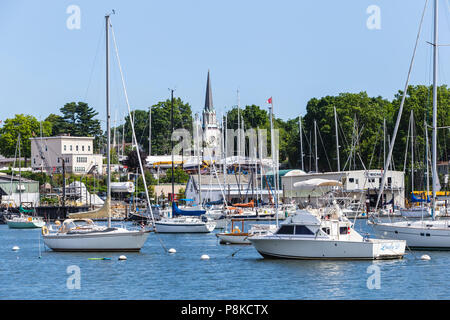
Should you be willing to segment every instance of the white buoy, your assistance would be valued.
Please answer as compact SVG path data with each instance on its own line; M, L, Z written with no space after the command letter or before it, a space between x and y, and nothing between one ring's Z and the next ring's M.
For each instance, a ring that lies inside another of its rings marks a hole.
M124 255L120 255L122 256L119 256L118 260L127 260L127 257Z
M420 259L423 260L431 260L431 257L429 255L423 254L425 255L422 255Z
M170 253L176 253L176 249L172 248L171 248L167 251Z
M205 254L201 256L201 259L204 260L208 260L211 258L207 255Z
M12 250L15 251L19 250L20 248L17 246L13 246Z

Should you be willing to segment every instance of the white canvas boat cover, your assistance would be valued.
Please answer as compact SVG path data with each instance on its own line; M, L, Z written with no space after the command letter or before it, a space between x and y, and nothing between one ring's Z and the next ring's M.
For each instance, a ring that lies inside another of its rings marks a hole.
M316 178L315 179L311 179L304 181L297 182L293 184L294 188L302 190L313 190L320 187L342 187L342 183L336 180L332 180Z

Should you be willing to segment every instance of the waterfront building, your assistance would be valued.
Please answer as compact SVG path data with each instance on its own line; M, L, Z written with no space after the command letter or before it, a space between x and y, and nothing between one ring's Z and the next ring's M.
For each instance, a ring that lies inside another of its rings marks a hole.
M21 177L19 183L19 178L17 171L14 176L9 175L5 174L0 174L0 201L2 207L19 207L22 202L24 207L29 207L38 206L40 199L39 186L39 182Z
M194 200L195 203L199 203L201 192L201 198L204 203L213 202L217 202L222 200L225 198L228 204L244 202L248 202L254 199L255 203L262 198L262 203L272 203L273 197L274 195L273 190L265 188L261 190L260 186L260 180L255 177L253 179L253 187L252 182L251 174L241 174L240 176L236 174L227 174L225 182L223 174L219 173L220 174L202 175L200 177L201 180L199 184L199 176L197 175L191 175L186 185L185 192L186 198ZM281 198L281 189L278 194Z
M49 174L54 173L62 173L62 165L64 159L66 173L80 174L81 175L94 173L103 174L103 158L101 154L94 154L93 145L94 137L78 137L65 135L65 136L46 137L30 138L31 142L31 165L34 170L43 170Z
M336 180L342 183L342 188L336 190L336 197L340 198L343 202L358 202L362 204L365 209L367 199L371 207L375 206L377 199L377 195L380 187L383 174L383 170L361 170L317 173L306 173L301 170L293 170L284 174L281 178L281 184L283 192L283 198L293 201L303 206L310 204L315 205L319 204L323 199L323 190L299 190L294 187L295 183L317 178L321 179ZM404 172L389 170L387 174L386 185L383 192L383 202L391 204L391 200L395 206L405 207L405 195Z

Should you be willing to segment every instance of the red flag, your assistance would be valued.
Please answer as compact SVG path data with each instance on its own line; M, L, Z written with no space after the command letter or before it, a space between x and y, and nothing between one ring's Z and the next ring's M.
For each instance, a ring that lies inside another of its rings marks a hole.
M272 97L270 97L266 102L266 103L271 104L272 104Z

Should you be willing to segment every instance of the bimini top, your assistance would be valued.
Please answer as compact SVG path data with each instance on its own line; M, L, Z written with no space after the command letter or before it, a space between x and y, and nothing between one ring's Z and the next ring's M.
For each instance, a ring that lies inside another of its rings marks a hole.
M293 184L293 187L297 189L304 190L313 190L319 187L335 186L342 187L342 183L336 180L330 180L326 179L314 178L315 179L311 179L304 181L297 182Z

